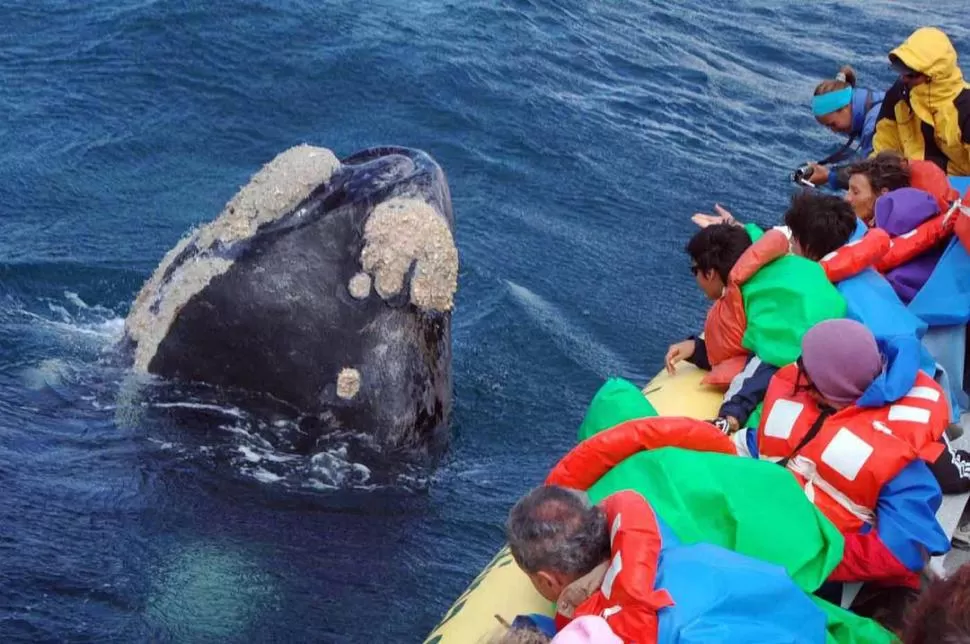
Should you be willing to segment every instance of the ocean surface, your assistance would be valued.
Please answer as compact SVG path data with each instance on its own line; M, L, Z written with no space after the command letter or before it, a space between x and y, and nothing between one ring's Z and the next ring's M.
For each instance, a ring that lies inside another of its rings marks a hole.
M666 345L699 328L706 306L681 249L693 230L688 216L719 201L745 220L776 223L793 189L787 174L801 162L828 154L839 142L812 120L807 104L815 83L850 61L865 85L889 86L886 52L920 24L942 25L970 61L970 35L963 2L782 3L773 1L481 0L275 0L198 3L170 0L9 0L0 6L0 464L0 642L418 642L502 543L502 522L509 508L572 445L587 402L605 378L615 374L643 384L660 368ZM386 474L339 439L321 453L302 458L273 448L265 425L242 410L203 403L171 383L165 403L133 394L135 378L111 360L131 300L162 257L191 227L215 217L240 186L276 153L302 142L328 147L341 156L381 143L427 150L448 173L462 264L454 328L455 405L452 447L437 470Z

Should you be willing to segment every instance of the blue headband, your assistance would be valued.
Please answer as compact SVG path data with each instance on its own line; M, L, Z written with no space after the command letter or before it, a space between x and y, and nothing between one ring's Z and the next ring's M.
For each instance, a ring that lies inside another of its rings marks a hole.
M852 102L853 92L853 87L847 87L842 89L814 96L812 100L813 115L817 117L826 115L848 106Z

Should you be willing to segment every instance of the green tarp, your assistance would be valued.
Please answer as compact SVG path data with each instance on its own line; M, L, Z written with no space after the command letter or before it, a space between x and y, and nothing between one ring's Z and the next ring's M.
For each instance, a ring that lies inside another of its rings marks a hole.
M634 384L622 378L610 378L600 387L589 406L578 432L578 440L581 442L593 434L631 419L657 416L657 411Z
M665 448L639 453L628 458L601 478L589 491L591 499L597 502L617 491L631 489L643 495L661 518L685 544L710 543L784 567L797 585L808 593L814 592L825 580L841 559L844 542L840 533L807 498L791 474L773 463L728 455L690 451L677 448ZM637 390L632 384L614 379L604 385L590 405L581 431L592 435L624 421L649 415L630 398L617 392ZM874 621L860 617L820 599L812 597L828 617L828 641L841 644L885 643L894 642L893 636ZM613 407L617 399L623 405Z
M801 353L801 338L808 329L823 320L846 317L846 303L843 297L831 283L819 263L789 253L765 265L741 287L747 323L742 345L765 362L780 367L793 363ZM760 229L750 224L745 227L752 239L758 240Z

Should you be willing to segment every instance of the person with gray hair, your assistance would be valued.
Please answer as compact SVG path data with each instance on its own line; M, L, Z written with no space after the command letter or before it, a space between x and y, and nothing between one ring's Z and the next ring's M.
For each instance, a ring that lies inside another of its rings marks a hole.
M610 554L610 537L604 510L589 503L585 493L558 486L542 486L534 489L516 503L510 513L506 526L506 532L513 558L527 575L540 595L549 601L556 602L566 587L587 575L608 561Z
M552 626L535 619L541 615L518 616L509 631L532 629L552 638L554 644L586 642L639 642L645 644L689 639L688 634L718 632L725 635L717 641L783 641L798 644L823 644L826 640L826 615L780 566L737 553L711 543L682 544L658 516L650 502L635 489L622 489L604 497L597 505L591 504L586 494L564 486L546 485L529 491L512 509L505 527L512 556L541 596L556 605ZM508 632L514 642L525 633ZM762 599L772 597L768 605Z

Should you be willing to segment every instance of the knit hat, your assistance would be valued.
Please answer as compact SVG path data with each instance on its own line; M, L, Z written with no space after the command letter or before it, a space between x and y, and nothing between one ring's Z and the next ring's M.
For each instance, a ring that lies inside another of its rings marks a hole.
M935 198L927 192L915 188L907 187L891 191L876 200L874 208L876 226L884 230L892 236L898 236L909 232L921 224L939 213L939 206Z
M605 619L595 615L587 615L573 620L553 638L552 644L623 644L622 640L614 634Z
M883 370L883 360L873 334L861 323L848 319L833 319L818 323L806 332L802 340L802 362L806 373L823 398L835 405L848 405L856 402Z

